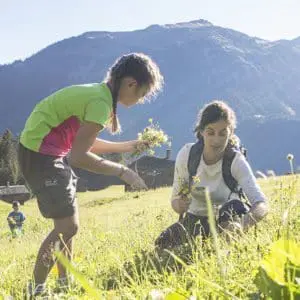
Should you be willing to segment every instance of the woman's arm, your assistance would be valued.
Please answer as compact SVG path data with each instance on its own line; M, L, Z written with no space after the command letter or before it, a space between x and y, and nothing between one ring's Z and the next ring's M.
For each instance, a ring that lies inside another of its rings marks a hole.
M262 202L255 202L252 206L250 210L244 217L242 223L243 230L246 231L251 227L264 218L268 213L268 206L266 202L264 201Z
M232 164L232 175L237 181L239 185L242 189L252 206L248 214L244 218L243 225L244 223L244 230L246 230L264 218L268 213L268 206L266 197L258 184L251 168L249 164L246 160L243 155L237 155Z
M174 177L172 191L171 201L171 205L173 209L176 213L181 214L187 211L190 203L188 198L181 195L180 196L180 191L183 185L188 185L189 183L189 177L187 167L187 163L190 147L192 145L186 144L178 153L176 159L174 173Z

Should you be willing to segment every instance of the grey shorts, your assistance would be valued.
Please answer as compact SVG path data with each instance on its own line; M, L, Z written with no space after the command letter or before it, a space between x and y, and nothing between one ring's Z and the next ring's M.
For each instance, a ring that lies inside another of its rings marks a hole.
M70 166L67 162L65 158L46 155L32 151L19 144L18 155L19 164L24 177L32 193L36 196L40 212L46 218L58 219L73 216L77 210L76 189L78 179Z

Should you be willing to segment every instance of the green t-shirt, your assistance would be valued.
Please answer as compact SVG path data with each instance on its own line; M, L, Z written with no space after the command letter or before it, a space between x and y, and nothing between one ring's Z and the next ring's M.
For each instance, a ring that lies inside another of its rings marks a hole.
M94 84L75 85L64 88L50 95L37 104L26 122L24 130L22 131L20 141L23 146L33 151L48 155L57 156L65 156L70 151L72 144L80 125L84 121L90 121L101 125L105 127L110 119L112 108L112 96L110 91L105 83L92 83Z

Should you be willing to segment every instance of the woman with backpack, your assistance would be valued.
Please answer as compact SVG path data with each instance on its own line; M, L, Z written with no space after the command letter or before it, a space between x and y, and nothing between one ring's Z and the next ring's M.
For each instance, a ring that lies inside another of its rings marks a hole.
M179 221L162 232L155 242L156 246L160 248L170 248L181 245L200 234L205 238L210 234L208 219L208 213L204 190L207 189L210 195L211 201L216 213L217 225L220 231L231 228L235 228L237 224L244 232L266 216L268 212L267 200L257 183L252 171L239 144L239 139L233 134L236 127L236 117L234 111L225 103L221 101L213 101L205 106L200 113L197 124L194 131L198 140L195 144L186 144L179 152L176 159L171 205L174 211L181 216ZM244 195L248 198L249 206L242 200ZM188 187L189 193L182 191Z

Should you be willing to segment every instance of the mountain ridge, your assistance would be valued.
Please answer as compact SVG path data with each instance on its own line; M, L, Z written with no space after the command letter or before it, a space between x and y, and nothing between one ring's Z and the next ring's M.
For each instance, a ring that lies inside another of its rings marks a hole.
M153 103L134 107L128 110L122 108L118 109L123 126L123 139L132 138L147 125L148 118L152 118L160 124L162 128L175 138L173 156L184 143L193 139L192 129L199 109L206 103L214 99L225 100L236 112L240 126L246 130L241 130L242 138L247 137L246 143L254 150L255 140L262 140L261 133L266 132L265 141L271 145L275 142L267 135L272 135L268 124L285 124L290 121L291 131L300 118L300 39L271 41L249 36L236 30L216 26L208 21L201 19L177 24L151 25L144 29L127 32L92 31L51 44L23 61L19 60L11 64L0 66L0 100L1 104L0 117L1 121L0 132L8 128L16 134L20 133L28 116L36 103L44 97L55 91L68 85L102 81L109 67L119 55L130 52L143 52L153 57L160 67L165 79L164 90ZM284 136L290 151L300 152L300 136L291 141L281 129L280 125L276 125L279 136ZM254 136L247 135L247 131L252 132L248 122L267 127L268 131L261 130ZM262 168L265 164L264 160L256 153L253 161L256 168ZM279 163L273 168L283 172L285 166ZM122 137L112 137L117 140ZM104 137L109 137L105 132ZM275 152L272 157L277 157Z

